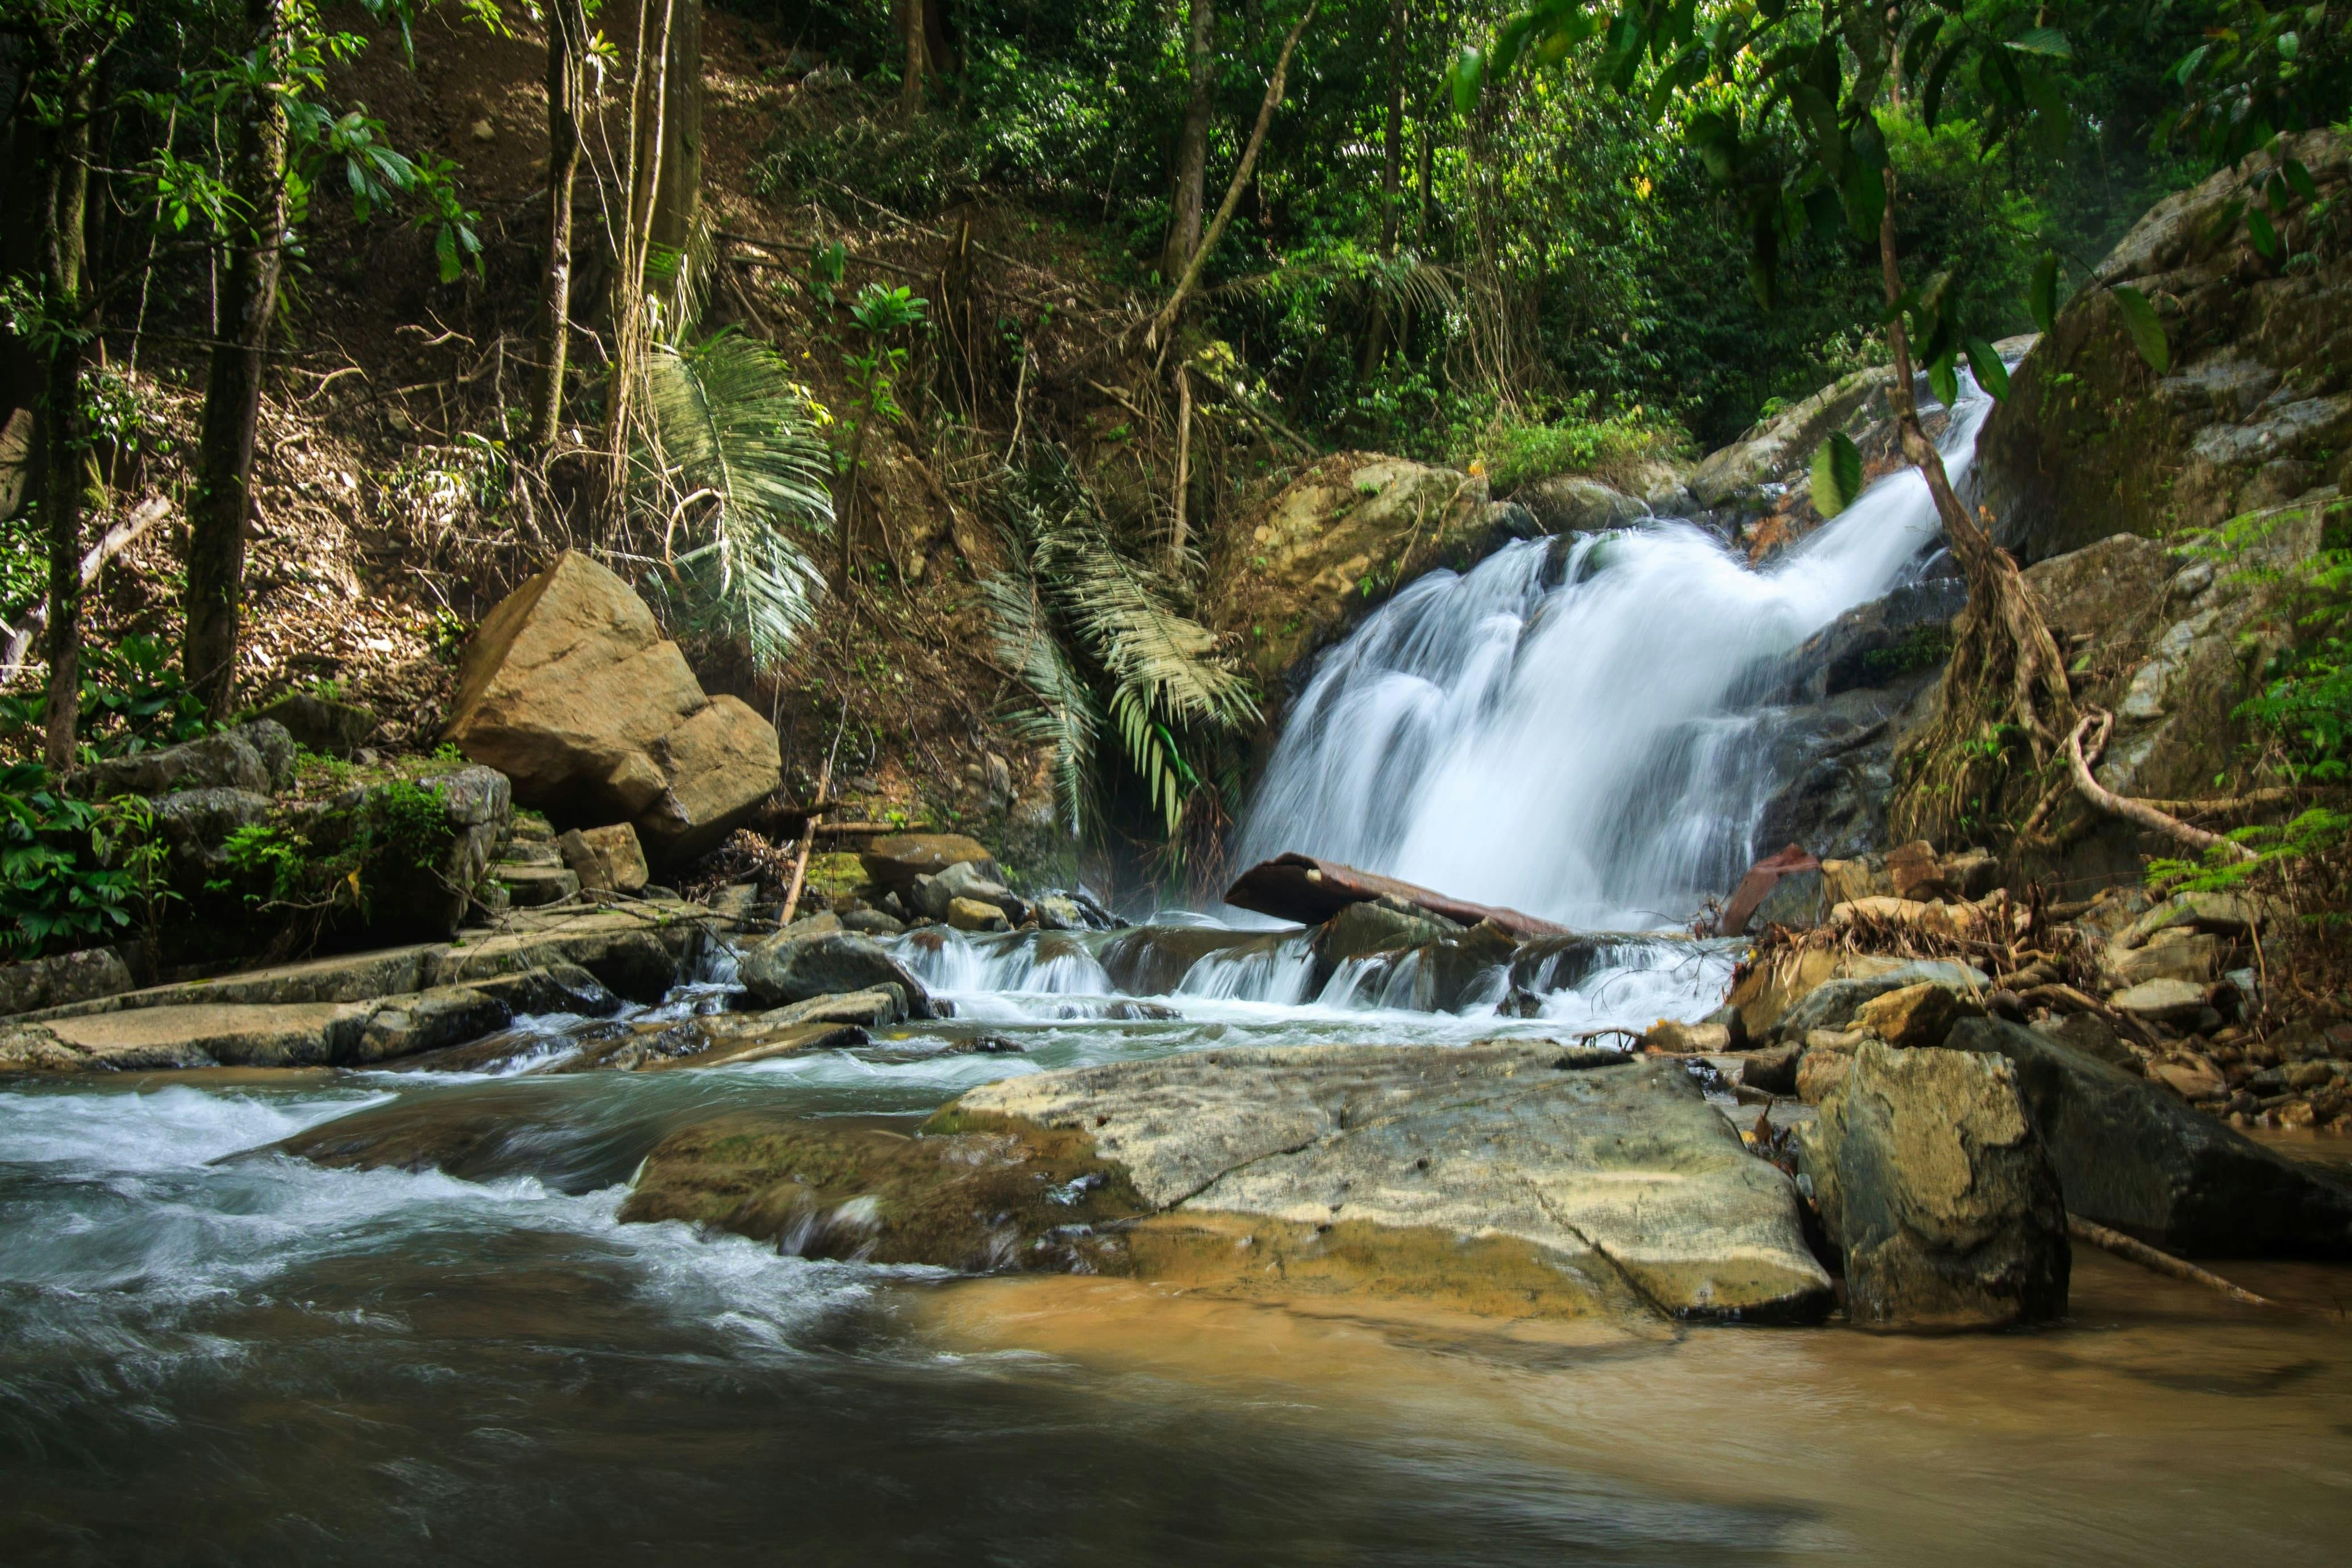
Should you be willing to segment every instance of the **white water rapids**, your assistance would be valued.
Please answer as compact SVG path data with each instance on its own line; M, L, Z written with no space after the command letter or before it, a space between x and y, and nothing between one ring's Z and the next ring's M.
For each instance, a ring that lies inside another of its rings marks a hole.
M1770 717L1739 706L1743 678L1785 655L1843 612L1885 594L1916 573L1939 531L1924 480L1907 466L1873 486L1846 511L1759 571L1701 528L1673 518L1576 540L1555 575L1555 541L1516 543L1465 575L1435 570L1411 584L1324 658L1289 719L1246 823L1237 862L1246 865L1288 851L1308 853L1585 928L1651 928L1688 918L1705 894L1726 893L1753 858L1755 824L1777 781L1764 763ZM1956 486L1964 483L1990 402L1969 385L1941 446Z

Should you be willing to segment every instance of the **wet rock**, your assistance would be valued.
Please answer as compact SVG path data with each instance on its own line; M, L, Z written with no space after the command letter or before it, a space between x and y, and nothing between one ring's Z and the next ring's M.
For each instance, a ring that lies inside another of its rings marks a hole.
M1945 1050L1899 1051L1874 1040L1863 1042L1843 1081L1822 1100L1819 1118L1800 1142L1800 1170L1811 1178L1825 1231L1844 1256L1850 1322L1877 1329L1994 1328L2053 1319L2064 1313L2071 1259L2058 1178L2021 1104L2011 1063L1999 1054Z
M770 1006L896 985L905 996L912 1016L929 1017L929 998L919 981L872 938L844 930L806 934L790 928L743 951L739 963L740 978L749 993Z
M1769 1036L1778 1040L1804 1040L1812 1030L1846 1028L1864 1004L1890 993L1924 984L1941 986L1969 998L1980 998L1990 991L1990 982L1982 972L1950 960L1915 960L1890 966L1865 976L1826 979L1795 1000L1769 1029ZM1756 1029L1751 1019L1750 1033L1762 1039L1766 1032Z
M1349 904L1317 928L1312 941L1317 970L1310 988L1318 993L1342 964L1377 953L1401 951L1463 929L1454 922L1376 900Z
M1007 927L1025 922L1030 912L1026 903L982 869L982 862L958 862L937 873L917 877L912 896L916 905L933 919L952 921L951 907L958 900L984 904L1000 914ZM993 930L1001 927L984 925L963 929Z
M1510 497L1526 508L1542 532L1555 535L1601 531L1638 523L1651 516L1651 508L1643 502L1595 479L1578 476L1556 476L1521 486Z
M2174 1251L2192 1256L2268 1256L2352 1257L2352 1190L2324 1172L2280 1157L2151 1084L2030 1030L1989 1019L1958 1024L1946 1043L1953 1050L1998 1051L2013 1061L2026 1108L2059 1175L2067 1209Z
M633 894L644 888L650 878L646 860L635 828L625 822L563 832L556 838L553 844L564 865L573 873L582 891Z
M1981 995L1938 983L1924 982L1875 996L1854 1009L1850 1027L1900 1049L1939 1046L1953 1026L1964 1017L1982 1017L1986 1009Z
M1748 1052L1741 1062L1740 1083L1777 1096L1793 1096L1799 1094L1798 1070L1804 1053L1802 1046L1788 1045Z
M324 755L348 758L367 743L378 726L378 716L367 707L304 693L291 693L260 710L256 718L278 724L297 746Z
M775 731L738 699L706 697L675 643L663 640L649 611L622 580L583 555L569 551L495 608L467 647L446 735L467 756L509 774L521 801L564 817L634 821L651 852L666 860L686 860L712 847L779 784L781 774Z
M619 1010L623 1003L591 973L576 964L558 959L544 966L468 982L474 991L499 1001L514 1015L572 1014L591 1018L607 1017Z
M1892 380L1885 369L1869 369L1854 372L1750 428L1736 442L1704 459L1687 481L1691 495L1704 507L1755 506L1765 502L1764 486L1801 472L1830 433L1844 427L1870 399Z
M134 979L121 953L111 946L89 948L47 957L0 965L0 1018L108 997L132 989Z
M361 1001L255 1003L203 1002L116 1010L22 1023L0 1039L0 1069L68 1071L145 1070L222 1065L264 1067L362 1065L450 1045L505 1027L511 1014L502 1002L464 986Z
M946 914L947 922L954 929L973 933L1003 932L1011 928L1003 911L994 904L970 897L956 897L950 901Z
M1213 954L1268 951L1284 938L1280 936L1228 929L1223 927L1145 925L1129 928L1105 943L1095 956L1115 988L1123 992L1142 997L1172 993L1195 963Z
M898 935L906 929L902 922L879 910L860 909L839 917L845 929L870 936L879 937Z
M862 866L873 887L911 902L919 877L935 876L954 865L970 862L990 882L1002 883L1003 874L987 848L975 840L961 834L898 834L873 839L860 856Z
M1678 1316L1807 1321L1825 1310L1829 1281L1804 1247L1789 1178L1750 1155L1680 1069L1538 1043L1490 1043L1461 1048L1312 1047L1204 1052L1005 1080L965 1094L909 1139L891 1129L754 1116L733 1116L676 1136L649 1155L624 1219L685 1218L778 1241L789 1250L971 1269L1054 1267L1171 1280L1245 1293L1276 1281L1332 1294L1383 1292L1525 1317L1640 1312L1643 1296Z
M285 789L292 782L294 746L283 727L264 719L170 747L104 760L82 771L76 781L77 791L98 799L127 794L152 797L184 790L236 789L265 796Z
M1848 690L1887 686L1903 678L1941 667L1951 647L1950 623L1967 605L1966 582L1957 578L1936 578L1904 585L1880 599L1850 610L1799 646L1784 662L1784 701L1816 704Z

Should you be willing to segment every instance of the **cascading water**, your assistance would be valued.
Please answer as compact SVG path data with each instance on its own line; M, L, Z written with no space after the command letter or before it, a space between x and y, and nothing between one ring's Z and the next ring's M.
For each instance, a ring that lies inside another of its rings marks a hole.
M1753 857L1755 825L1776 781L1767 759L1769 714L1738 709L1742 684L1847 610L1884 594L1917 571L1939 530L1924 479L1907 467L1874 484L1852 507L1760 571L1701 528L1674 518L1575 540L1559 572L1554 541L1514 544L1465 575L1434 571L1408 587L1324 659L1285 729L1242 838L1241 864L1290 851L1310 853L1583 927L1653 927L1687 918L1705 894L1727 889ZM1969 384L1941 445L1956 485L1964 482L1990 402Z

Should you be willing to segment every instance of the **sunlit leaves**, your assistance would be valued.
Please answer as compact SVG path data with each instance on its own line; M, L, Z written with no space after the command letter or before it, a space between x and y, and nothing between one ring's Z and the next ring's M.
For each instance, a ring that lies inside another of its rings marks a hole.
M2144 361L2161 375L2169 370L2169 344L2153 305L2138 289L2119 284L2109 290L2116 302L2127 332Z
M1811 498L1815 509L1825 518L1843 512L1862 492L1864 476L1862 457L1856 444L1843 431L1833 432L1817 451L1812 460Z

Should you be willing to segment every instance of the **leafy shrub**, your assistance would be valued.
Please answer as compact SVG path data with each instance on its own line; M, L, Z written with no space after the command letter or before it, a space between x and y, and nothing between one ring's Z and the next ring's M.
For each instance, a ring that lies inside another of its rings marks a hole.
M1674 422L1637 407L1622 414L1594 416L1592 395L1587 392L1560 401L1532 418L1507 411L1496 411L1482 423L1454 430L1451 455L1456 465L1482 467L1496 493L1501 494L1530 482L1562 474L1612 474L1650 455L1666 454L1686 444L1686 437Z
M172 653L159 638L134 634L111 646L87 643L82 653L79 731L85 758L133 753L196 738L217 727L207 716L202 701L181 679ZM0 740L10 739L42 722L47 684L27 693L0 694Z
M21 957L82 946L131 926L135 916L152 917L154 904L163 897L163 853L147 804L134 796L97 803L65 795L39 763L18 763L0 771L0 912L8 923L0 935L0 949Z

